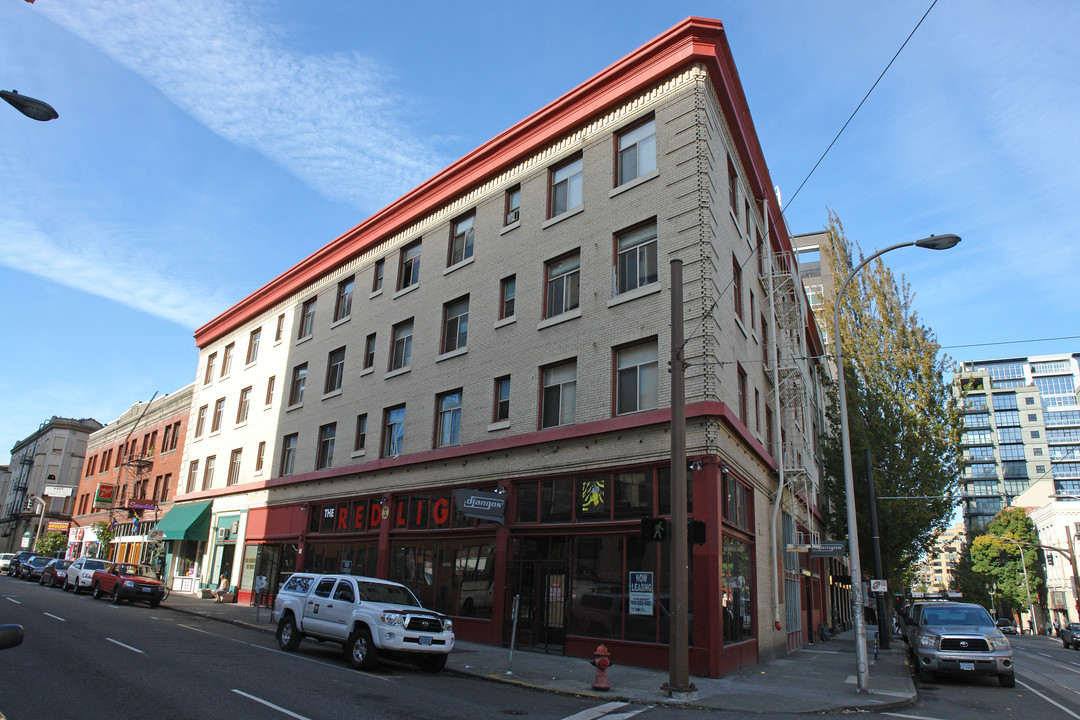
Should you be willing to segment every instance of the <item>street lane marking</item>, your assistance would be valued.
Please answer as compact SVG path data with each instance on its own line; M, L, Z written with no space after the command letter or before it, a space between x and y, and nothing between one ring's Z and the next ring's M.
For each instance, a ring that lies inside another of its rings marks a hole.
M111 638L106 638L108 641L127 649L140 654L144 654L144 651L141 650Z
M893 717L904 718L908 720L941 720L943 719L926 716L921 716L897 713L881 713Z
M62 622L66 622L66 620L65 619L53 614L46 612L45 611L44 615L53 618Z
M1031 686L1017 679L1017 684L1030 690L1048 702L1057 707L1072 717L1080 720L1080 716L1059 703L1048 697Z
M267 707L271 708L298 720L310 720L310 719L271 703L267 701L237 689L232 689L233 692L259 703Z
M21 604L21 602L15 599L10 597L6 597L7 600L16 604Z
M580 712L562 719L565 720L594 720L609 713L610 712L627 706L627 703L614 702L610 702Z

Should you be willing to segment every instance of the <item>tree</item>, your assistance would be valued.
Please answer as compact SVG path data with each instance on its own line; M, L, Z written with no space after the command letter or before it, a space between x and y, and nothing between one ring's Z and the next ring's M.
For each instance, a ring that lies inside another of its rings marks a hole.
M970 552L973 570L993 578L997 587L997 595L1008 607L1025 609L1029 608L1028 593L1030 587L1031 603L1041 604L1039 598L1045 582L1037 550L1039 542L1034 523L1022 508L1007 508L1001 512L987 525L986 533L972 540ZM1021 552L1017 542L1023 547L1023 563L1021 563ZM1013 541L997 539L1001 537L1008 538Z
M97 557L102 558L106 558L108 554L108 550L115 534L109 523L105 521L98 521L91 525L94 531L98 541Z
M64 550L67 546L67 535L62 532L54 530L48 532L39 538L35 546L35 551L42 555L53 557L59 551Z
M994 614L996 613L991 590L996 586L996 578L988 573L975 570L971 549L973 542L979 536L968 536L960 552L957 567L954 573L957 588L962 594L964 601L981 604Z
M933 331L922 323L913 308L914 295L902 276L899 283L880 258L862 269L852 282L841 301L841 329L860 551L864 569L873 568L867 477L862 457L864 447L871 451L876 496L919 499L879 500L877 514L883 570L886 578L896 583L930 546L936 532L945 529L955 506L959 472L961 419L945 376L952 364L942 352ZM825 489L831 501L827 525L834 538L847 535L839 410L835 388L830 388L829 427L825 445ZM846 238L839 217L829 211L828 241L820 253L838 287L864 255ZM834 297L824 297L823 317L833 318ZM828 335L836 332L829 322Z

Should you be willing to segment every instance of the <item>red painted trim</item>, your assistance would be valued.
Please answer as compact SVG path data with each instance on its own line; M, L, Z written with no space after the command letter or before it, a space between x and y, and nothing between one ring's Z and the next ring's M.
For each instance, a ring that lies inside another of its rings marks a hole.
M518 123L454 163L358 225L354 227L195 331L196 346L204 347L381 242L595 118L616 105L696 63L703 63L708 69L756 198L774 198L773 186L750 116L749 110L720 20L688 18L553 102ZM768 203L775 247L790 251L791 245L776 202Z

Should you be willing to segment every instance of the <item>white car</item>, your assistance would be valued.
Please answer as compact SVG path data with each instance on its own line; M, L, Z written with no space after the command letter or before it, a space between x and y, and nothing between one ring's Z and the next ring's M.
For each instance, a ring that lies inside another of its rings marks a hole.
M14 553L0 553L0 572L7 572L9 568L11 560L14 558Z
M83 557L74 561L67 569L67 574L63 586L63 590L73 589L76 595L83 589L90 589L94 572L98 570L104 570L108 563L104 560Z

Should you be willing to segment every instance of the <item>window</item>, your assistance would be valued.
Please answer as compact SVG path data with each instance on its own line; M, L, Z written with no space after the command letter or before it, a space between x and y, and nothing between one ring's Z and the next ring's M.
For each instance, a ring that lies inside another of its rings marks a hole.
M751 325L751 330L755 329L756 316L757 314L756 308L755 297L752 289L749 293L749 317Z
M749 199L744 199L744 218L746 233L747 237L750 237L751 231L751 212Z
M261 440L258 444L255 467L255 472L258 473L263 470L266 442Z
M732 268L733 272L732 281L732 291L736 316L741 320L743 319L742 276L742 269L734 253L732 259Z
M404 289L416 284L419 278L419 274L421 250L421 241L416 241L402 248L400 256L400 263L398 279L398 290Z
M211 429L211 433L215 433L220 431L225 403L225 398L221 398L216 401L214 408Z
M582 205L582 183L583 161L580 157L550 172L550 196L549 217L555 217L559 215Z
M625 132L618 136L617 177L617 185L621 185L656 170L656 151L655 120L651 119Z
M230 343L224 347L221 371L221 377L224 378L230 374L234 348L234 343Z
M658 396L657 354L658 349L656 340L616 350L616 414L624 414L657 408Z
M317 298L312 298L302 303L301 316L301 320L297 338L298 340L310 337L313 332Z
M264 405L268 407L272 405L275 386L276 376L270 376L268 379Z
M211 488L216 464L216 456L211 456L206 458L206 462L204 470L202 485L202 490L208 490Z
M161 501L166 501L169 497L169 490L171 483L171 473L166 473L163 478L163 480L160 497Z
M245 363L249 365L257 361L260 339L261 339L261 328L257 328L250 333Z
M356 427L354 443L354 451L360 451L365 449L366 441L366 436L367 414L361 414L357 416L356 423Z
M293 474L295 467L295 463L298 440L298 434L292 434L284 437L282 447L280 476L287 476Z
M545 317L549 318L577 308L579 303L580 252L575 252L561 258L548 262L545 269L546 281L546 292Z
M437 402L437 418L436 447L442 447L460 444L461 408L461 389L438 395Z
M755 430L759 433L761 429L760 406L760 393L756 387L754 391L755 405Z
M238 405L238 409L236 421L237 424L245 423L248 419L252 387L249 386L241 391Z
M208 410L208 405L203 405L198 409L195 432L195 437L198 438L202 436L205 428L205 423ZM120 458L120 454L118 451L118 463Z
M733 163L729 155L728 160L729 199L731 212L737 216L738 208L738 177Z
M576 399L576 360L543 369L542 376L543 385L542 390L541 427L545 428L574 423Z
M381 291L383 287L383 283L385 268L385 259L380 259L375 262L373 273L372 289L371 292L374 293Z
M509 420L510 396L510 376L506 376L495 379L494 383L494 404L493 421L497 422Z
M363 369L367 369L373 367L375 355L375 348L376 334L374 333L368 335L365 342L365 346L363 364Z
M766 431L766 444L770 453L774 453L774 449L773 445L774 441L773 418L773 414L771 408L766 405L765 409Z
M395 326L394 329L392 348L389 371L409 367L411 359L411 348L413 329L413 321L411 319Z
M216 352L210 354L207 359L207 364L204 379L204 385L208 385L212 382L217 354Z
M405 413L405 405L384 410L384 418L382 452L383 457L396 457L402 454Z
M510 225L520 220L520 210L521 190L519 185L506 192L505 215L505 225Z
M516 283L516 275L511 275L500 282L500 299L499 318L500 320L513 317L515 313Z
M293 369L291 386L289 400L289 406L294 406L302 403L306 383L307 367L307 363L297 366Z
M766 323L765 315L763 313L760 317L761 339L763 365L765 369L769 369L769 344L768 333L769 329Z
M475 215L470 215L451 224L451 236L448 250L447 267L455 265L473 256L474 230Z
M334 323L350 317L355 280L353 275L338 283L334 315Z
M443 343L442 352L445 353L465 348L467 344L469 297L467 296L458 300L448 303L444 307L443 336Z
M242 449L235 449L231 452L230 463L227 479L227 486L232 486L238 484L240 475L240 470L242 453Z
M654 220L645 226L625 232L616 238L617 251L616 272L616 294L621 294L657 282L657 241L656 224Z
M196 484L199 470L199 460L192 460L189 465L189 471L186 489L186 492L190 493L195 491Z
M342 347L329 353L328 360L326 377L324 389L324 394L334 392L341 389L344 371L345 353L346 348Z
M738 406L739 418L743 425L746 426L748 417L747 406L747 377L745 372L740 365L737 369L737 374Z
M285 314L278 315L275 333L275 342L280 342L283 336L284 325L285 321Z
M319 427L319 444L317 457L316 470L327 468L333 466L333 456L336 433L336 422Z

